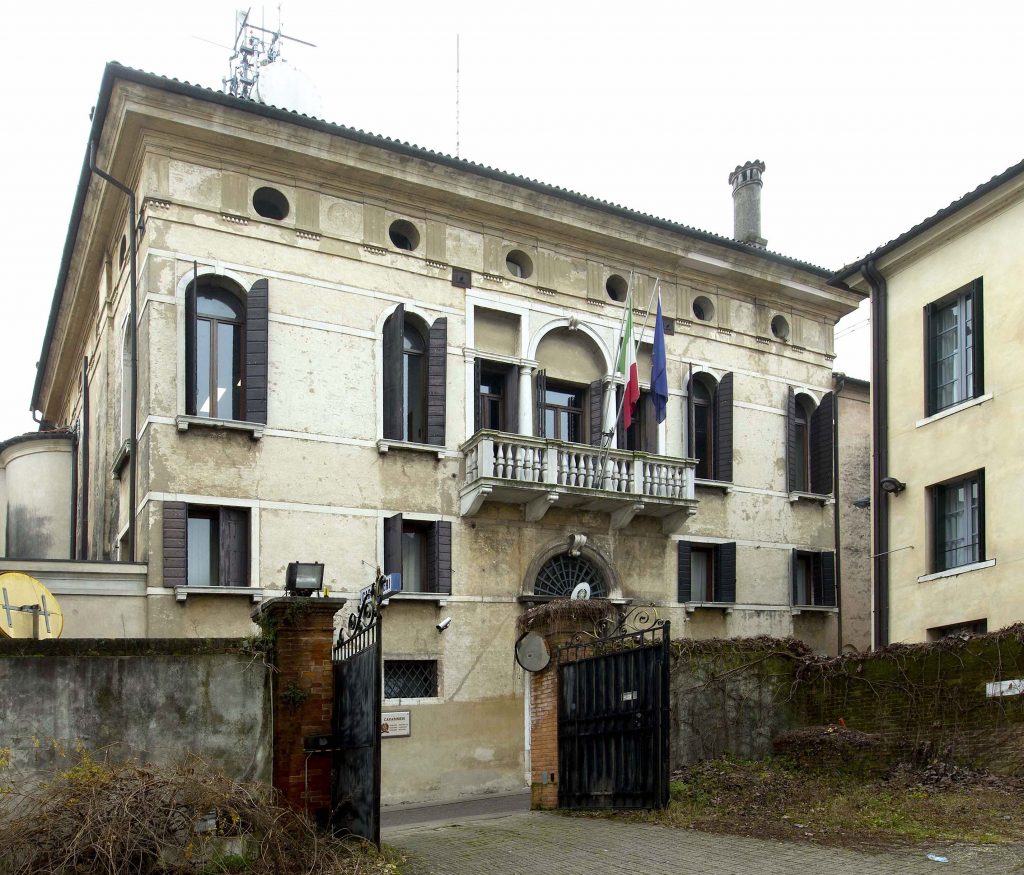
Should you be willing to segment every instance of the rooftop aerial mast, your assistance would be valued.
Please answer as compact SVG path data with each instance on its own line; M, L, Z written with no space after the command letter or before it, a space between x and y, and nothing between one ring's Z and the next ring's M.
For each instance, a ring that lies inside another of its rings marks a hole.
M276 31L250 23L251 9L236 12L237 31L231 56L229 60L229 76L223 80L225 93L241 98L256 99L258 94L257 86L261 69L273 63L280 58L282 41L287 40L314 48L314 44L282 33L280 19Z

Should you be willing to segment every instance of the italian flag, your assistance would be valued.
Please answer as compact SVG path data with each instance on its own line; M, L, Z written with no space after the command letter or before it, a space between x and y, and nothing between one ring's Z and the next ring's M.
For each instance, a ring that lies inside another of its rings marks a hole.
M631 297L626 304L626 320L617 367L617 373L621 373L625 379L623 410L623 420L625 428L629 428L632 422L634 407L640 396L638 373L633 336L633 311Z

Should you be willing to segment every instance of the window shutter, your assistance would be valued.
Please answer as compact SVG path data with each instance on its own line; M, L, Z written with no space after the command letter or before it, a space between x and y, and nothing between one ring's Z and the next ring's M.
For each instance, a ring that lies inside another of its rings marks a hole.
M623 388L617 385L616 390L616 446L620 449L626 449L627 443L627 435L624 420Z
M680 603L685 603L691 601L691 544L684 541L678 541L677 548L678 565L677 570L677 598Z
M220 582L221 586L243 587L249 585L248 562L248 511L244 509L226 507L220 509L219 519L220 535Z
M837 602L835 560L835 551L823 551L820 555L820 593L816 593L816 596L820 595L820 600L816 603L826 606L835 607Z
M693 379L692 364L690 364L686 388L686 422L685 426L686 446L686 453L689 458L695 458L694 445L695 415L693 400Z
M973 397L978 397L984 393L984 353L983 308L983 279L979 278L973 281L972 298L973 319L972 334L973 380Z
M930 415L935 412L935 347L933 335L934 304L929 303L923 307L924 327L924 334L923 341L925 360L924 364L925 404L925 416Z
M714 475L716 480L729 482L733 481L733 374L730 372L723 376L715 395L715 420L716 432L714 436Z
M402 423L404 386L403 369L404 305L399 304L394 312L389 316L384 325L383 336L383 434L385 439L401 440L403 435Z
M791 549L791 603L795 605L799 604L798 597L798 582L797 578L799 557L797 549Z
M384 574L399 573L403 572L402 551L402 541L403 519L402 513L384 518L383 566L382 570Z
M792 491L797 483L797 469L796 402L796 393L791 385L788 389L787 422L787 491Z
M474 358L474 383L473 387L474 397L474 433L480 430L482 426L482 418L481 378L482 362L481 358Z
M438 521L429 528L427 536L427 588L430 592L442 594L451 594L452 573L451 554L451 523L446 521Z
M534 379L535 403L534 418L535 416L534 429L536 437L545 437L545 417L546 371L542 369L538 369Z
M185 298L185 319L186 325L185 348L186 362L185 373L186 415L196 415L197 364L196 359L196 290L197 278L194 273L194 279L186 289Z
M817 494L830 494L833 490L833 464L834 460L833 439L834 393L828 392L822 398L820 403L810 417L810 491Z
M604 387L603 381L599 379L591 383L589 393L590 419L590 444L597 446L602 444Z
M245 341L246 350L245 369L245 420L252 422L267 424L268 381L268 281L260 278L250 289L246 302Z
M736 603L736 545L734 541L717 545L715 549L714 587L715 602Z
M163 531L163 583L165 587L187 586L187 505L183 502L164 502L162 523Z
M427 365L427 409L426 413L427 433L427 444L445 446L446 416L446 374L447 352L447 319L442 317L435 320L429 330Z
M504 389L505 396L506 414L505 420L507 432L518 433L519 429L519 366L512 365L507 372Z

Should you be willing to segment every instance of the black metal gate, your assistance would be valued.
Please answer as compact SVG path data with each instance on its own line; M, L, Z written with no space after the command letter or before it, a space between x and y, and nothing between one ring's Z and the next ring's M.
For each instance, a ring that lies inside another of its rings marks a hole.
M334 698L333 731L335 742L332 782L332 827L335 832L363 837L380 846L382 658L382 643L380 607L380 583L379 579L368 595L362 598L358 609L351 614L334 650Z
M559 648L559 692L558 733L559 774L558 807L582 809L613 808L655 808L667 805L669 794L669 622L655 619L651 613L632 613L636 626L629 626L630 613L620 622L612 634L581 639Z

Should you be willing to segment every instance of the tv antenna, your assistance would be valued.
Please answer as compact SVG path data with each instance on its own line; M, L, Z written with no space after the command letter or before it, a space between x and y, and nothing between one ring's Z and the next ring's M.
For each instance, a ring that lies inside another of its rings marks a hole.
M223 80L225 93L241 98L255 99L261 70L280 59L282 42L285 40L315 48L314 44L282 33L280 19L280 6L278 6L278 28L273 30L250 23L251 9L236 12L237 31L229 63L229 76Z

